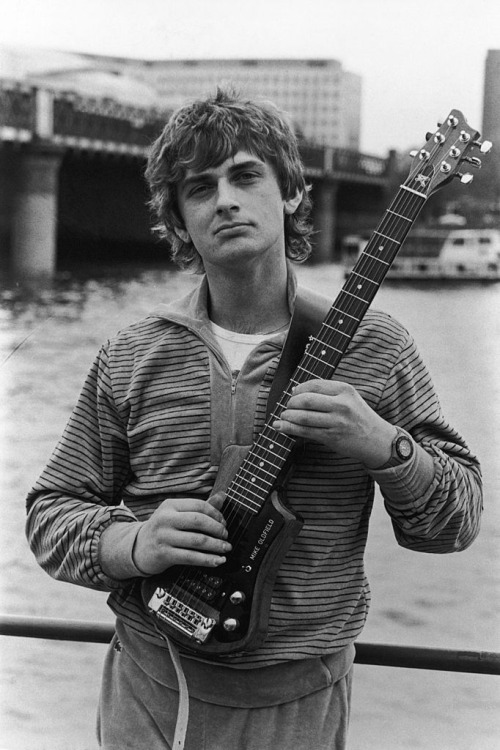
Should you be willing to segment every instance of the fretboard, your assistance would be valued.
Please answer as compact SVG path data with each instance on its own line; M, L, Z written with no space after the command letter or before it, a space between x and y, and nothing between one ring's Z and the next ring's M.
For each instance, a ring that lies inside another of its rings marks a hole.
M294 439L275 430L272 425L286 407L293 387L308 380L331 378L414 222L426 200L426 196L416 189L405 184L400 189L358 259L321 326L317 335L312 337L292 377L269 418L227 490L227 499L251 513L257 513L286 467L296 443Z

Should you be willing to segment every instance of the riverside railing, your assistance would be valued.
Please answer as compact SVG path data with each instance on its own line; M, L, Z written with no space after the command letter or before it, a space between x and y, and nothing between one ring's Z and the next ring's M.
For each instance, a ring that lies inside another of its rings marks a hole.
M407 646L361 642L356 644L356 663L369 665L481 674L500 675L500 652L473 651ZM18 616L14 615L0 615L0 635L58 640L101 643L109 643L114 633L114 625L106 623Z

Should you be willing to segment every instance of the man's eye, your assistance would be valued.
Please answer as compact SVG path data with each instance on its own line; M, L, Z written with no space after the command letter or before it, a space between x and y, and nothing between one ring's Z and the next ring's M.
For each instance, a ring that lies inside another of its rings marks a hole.
M199 196L204 194L210 189L210 185L206 184L200 184L192 187L189 193L190 196Z
M238 175L238 179L242 180L243 181L250 181L258 177L257 173L253 172L243 172Z

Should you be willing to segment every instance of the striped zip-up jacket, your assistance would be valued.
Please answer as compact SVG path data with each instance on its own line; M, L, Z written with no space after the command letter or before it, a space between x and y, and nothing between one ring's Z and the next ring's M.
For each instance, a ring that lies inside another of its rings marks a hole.
M117 617L148 640L165 647L141 601L139 574L130 560L130 579L117 581L108 577L100 566L99 541L102 531L114 522L145 521L166 496L209 496L225 445L252 443L263 426L269 390L285 337L284 333L261 344L251 353L237 377L232 373L212 334L206 310L207 286L205 279L194 292L119 333L100 350L65 431L48 464L28 498L27 537L40 565L55 578L110 592L109 603ZM370 310L360 325L334 376L353 385L383 418L407 431L417 443L413 459L398 467L370 472L354 459L343 458L318 444L305 444L287 489L287 503L305 519L303 528L284 559L275 583L266 642L255 652L225 657L225 662L249 668L341 651L358 637L366 620L370 597L363 561L376 480L381 489L398 543L413 550L442 553L465 549L478 534L481 509L481 479L478 461L444 417L428 373L408 332L387 314ZM291 277L290 299L292 306L296 280Z

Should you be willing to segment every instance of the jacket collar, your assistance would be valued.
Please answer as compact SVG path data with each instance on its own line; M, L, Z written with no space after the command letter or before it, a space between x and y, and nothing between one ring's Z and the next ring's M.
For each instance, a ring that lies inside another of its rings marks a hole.
M158 305L152 312L150 317L158 317L181 325L201 335L206 335L207 331L211 332L210 320L208 316L208 282L205 274L196 288L186 295L170 303ZM287 284L288 305L291 315L293 312L297 290L297 279L293 268L288 261L287 266L288 271Z

